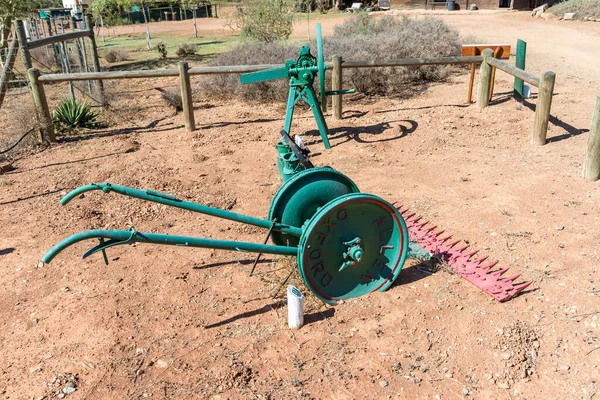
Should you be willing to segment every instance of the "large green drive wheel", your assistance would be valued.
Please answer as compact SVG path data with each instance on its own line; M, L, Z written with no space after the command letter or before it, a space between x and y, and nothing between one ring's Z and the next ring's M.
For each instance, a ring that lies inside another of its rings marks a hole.
M319 298L326 303L334 304L339 300L363 296L377 290L382 291L388 288L398 276L404 264L408 251L408 233L404 219L394 206L380 198L369 194L357 193L347 195L333 200L320 209L303 227L303 234L300 240L297 257L299 271L307 287Z
M278 222L299 228L316 213L318 208L341 196L359 192L358 188L351 179L339 172L329 167L321 167L308 169L297 174L283 184L276 193L271 203L268 214L268 219L272 221L276 217ZM298 245L300 238L280 232L272 232L273 243L277 245L294 246Z

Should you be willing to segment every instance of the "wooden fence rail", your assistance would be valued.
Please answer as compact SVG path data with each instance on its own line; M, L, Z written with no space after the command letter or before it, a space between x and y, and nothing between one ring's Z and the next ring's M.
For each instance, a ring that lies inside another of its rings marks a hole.
M86 30L82 30L68 33L60 34L32 41L27 42L28 49L33 49L44 46L81 38L90 37L92 33L90 29Z
M493 58L493 54L484 50L483 56L468 56L425 58L413 58L363 61L344 61L341 57L335 56L332 61L325 63L328 68L333 70L332 91L340 90L343 79L343 68L368 68L410 66L463 64L482 63L481 70L479 92L484 95L479 96L477 104L481 108L487 107L489 100L488 94L492 79L491 67L495 67L540 88L532 139L533 144L544 144L546 140L546 134L550 112L555 77L553 72L546 72L539 77ZM273 64L230 66L214 66L189 68L186 62L175 69L96 72L39 75L33 73L28 75L36 80L30 83L43 87L44 83L90 80L100 81L110 79L136 79L166 77L179 77L183 101L191 102L190 97L191 91L189 77L199 75L222 74L238 74L258 71L271 68L281 67L281 64ZM342 119L342 106L341 95L333 95L333 115L335 119ZM191 104L188 104L187 111L183 111L188 132L196 129ZM48 115L49 111L41 109L48 107L45 99L40 99L41 103L36 105L40 111L40 115ZM47 132L49 137L53 137L53 132ZM43 89L39 94L44 95Z

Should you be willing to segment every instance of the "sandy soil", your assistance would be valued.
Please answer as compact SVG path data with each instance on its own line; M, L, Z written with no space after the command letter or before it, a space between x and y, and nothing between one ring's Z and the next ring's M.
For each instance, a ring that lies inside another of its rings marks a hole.
M110 248L108 267L98 255L82 261L80 255L96 243L81 243L64 252L50 265L38 265L41 256L60 239L84 229L127 229L132 223L138 230L261 242L263 230L118 196L91 192L62 208L57 201L69 190L90 182L106 181L171 193L178 197L259 217L265 216L279 183L273 147L282 124L284 104L254 105L220 101L196 101L197 132L185 133L181 115L175 115L152 88L157 81L112 83L114 125L16 160L16 171L0 176L0 258L1 274L0 308L0 395L8 399L55 398L64 387L77 388L68 398L237 398L282 399L297 398L352 399L356 398L593 399L597 394L600 372L599 309L600 273L600 185L580 178L593 101L600 83L598 64L600 24L568 23L534 20L518 13L444 17L452 24L487 41L514 43L516 36L528 40L528 71L554 70L558 77L548 144L540 148L529 145L535 99L519 104L509 97L513 79L498 72L493 105L482 111L465 104L467 75L462 72L410 99L346 100L343 121L327 117L333 149L324 152L309 110L298 113L293 130L306 136L315 165L330 165L351 177L363 191L405 204L533 283L529 291L506 303L498 303L458 276L410 260L392 289L328 307L307 293L305 326L298 331L287 330L285 306L271 296L293 263L276 256L265 256L256 276L247 277L254 256L235 252L142 245ZM12 109L25 108L28 96L9 96ZM48 89L51 104L67 92L63 86ZM177 81L164 79L160 84L168 87Z

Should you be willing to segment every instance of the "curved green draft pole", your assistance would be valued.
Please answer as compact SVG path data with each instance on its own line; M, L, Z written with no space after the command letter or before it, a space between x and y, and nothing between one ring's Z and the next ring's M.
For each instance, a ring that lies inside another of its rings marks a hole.
M75 234L61 241L49 250L41 260L45 263L50 263L56 255L68 247L76 243L84 240L96 238L100 239L100 244L89 251L82 257L85 258L99 251L104 252L106 248L118 245L134 243L147 243L208 248L237 251L246 252L256 252L292 256L296 256L298 251L296 247L279 246L253 243L190 237L140 232L135 231L133 228L129 231L121 230L89 230ZM111 239L105 243L104 239Z
M85 192L96 190L101 190L105 193L114 192L123 195L141 199L212 216L269 229L273 226L274 230L300 237L303 229L279 223L274 223L271 221L253 217L224 210L181 200L172 195L150 190L142 190L124 186L108 183L92 183L75 189L63 197L60 201L61 205L66 205L74 198Z

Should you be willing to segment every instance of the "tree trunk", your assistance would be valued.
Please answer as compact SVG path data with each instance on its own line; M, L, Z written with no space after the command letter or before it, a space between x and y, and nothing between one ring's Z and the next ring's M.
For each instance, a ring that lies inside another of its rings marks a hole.
M142 12L144 19L145 27L146 31L147 49L150 50L152 49L151 37L150 34L148 22L148 18L146 16L145 6L142 2Z
M0 22L2 25L0 41L0 66L3 66L7 55L8 47L8 38L11 32L12 26L12 16L4 16L0 18Z

